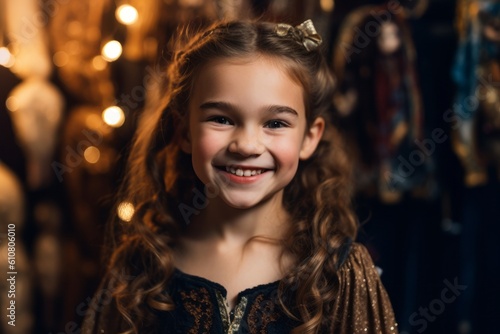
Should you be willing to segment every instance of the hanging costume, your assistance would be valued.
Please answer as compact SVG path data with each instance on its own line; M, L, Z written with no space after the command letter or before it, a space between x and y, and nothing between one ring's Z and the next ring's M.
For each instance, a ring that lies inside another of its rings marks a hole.
M424 196L430 196L432 189L431 175L432 167L431 156L416 146L416 141L422 139L423 133L422 101L416 77L414 61L415 53L411 37L403 17L395 13L391 13L386 6L366 6L353 11L346 19L341 28L334 53L333 60L334 73L338 79L338 90L334 99L340 128L345 129L349 150L355 163L357 175L357 186L360 191L371 195L378 194L382 201L392 203L399 201L403 193L409 192L416 193L423 190Z
M465 170L465 184L470 187L485 184L488 180L488 166L494 166L500 180L500 13L500 3L490 2L463 1L460 25L461 40L457 52L452 72L452 76L457 86L456 98L453 107L453 115L448 115L445 120L449 122L453 130L453 147Z

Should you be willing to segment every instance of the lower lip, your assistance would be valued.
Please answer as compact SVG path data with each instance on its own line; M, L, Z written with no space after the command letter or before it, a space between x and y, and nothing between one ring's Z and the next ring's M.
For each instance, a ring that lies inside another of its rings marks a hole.
M252 176L239 176L228 172L223 170L219 170L224 176L232 182L234 183L243 184L248 184L253 183L258 181L264 177L266 173L270 172L270 170L265 171L260 174Z

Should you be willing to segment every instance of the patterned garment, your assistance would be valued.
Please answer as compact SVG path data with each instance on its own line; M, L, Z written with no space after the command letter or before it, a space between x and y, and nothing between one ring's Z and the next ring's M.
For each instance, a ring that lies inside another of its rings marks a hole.
M176 305L181 305L176 310L164 314L161 318L162 323L160 327L166 329L160 333L228 333L232 334L241 333L287 333L299 323L286 318L279 308L277 300L277 289L280 281L272 282L247 289L239 293L238 301L234 309L228 313L226 306L226 289L221 285L204 278L187 274L176 269L171 283L169 287L169 291Z
M229 313L226 307L226 289L219 284L198 276L190 275L176 269L166 291L170 293L177 307L172 311L159 313L156 333L209 334L247 334L284 334L289 332L300 324L284 314L277 301L277 292L279 281L272 282L247 289L239 293L235 308ZM355 243L351 248L350 254L339 270L339 295L331 309L331 327L324 333L353 334L391 334L398 333L393 311L389 299L370 256L364 246ZM116 311L107 309L92 317L87 317L82 333L117 333Z

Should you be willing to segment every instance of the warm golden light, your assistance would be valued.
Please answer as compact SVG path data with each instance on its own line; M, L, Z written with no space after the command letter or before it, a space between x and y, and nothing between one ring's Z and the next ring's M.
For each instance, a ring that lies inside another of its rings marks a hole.
M54 53L53 60L54 64L58 67L62 67L68 64L69 60L69 56L66 52L62 51L61 51Z
M333 10L334 6L334 0L320 0L320 5L321 9L325 12L331 12Z
M124 112L120 107L116 106L112 106L105 109L102 114L102 119L103 117L104 122L110 126L118 128L118 127L122 126L125 120L125 116Z
M6 105L7 109L13 112L17 111L19 108L19 102L17 98L13 96L9 96L6 101Z
M88 114L85 119L85 123L86 127L92 130L98 131L102 125L102 121L103 123L102 117L98 117L100 116L96 114Z
M107 63L102 56L98 55L100 56L95 56L92 60L92 64L95 70L101 71L105 69L107 65Z
M8 68L12 67L14 64L15 60L14 56L10 53L9 49L5 47L0 47L0 65L5 67Z
M102 50L102 57L107 61L111 62L116 60L121 56L122 52L122 46L118 41L114 40L112 40L105 44Z
M115 15L118 21L123 24L128 25L135 24L133 23L137 22L138 16L138 11L132 6L127 4L119 6L116 10Z
M98 162L100 157L100 152L98 148L94 146L89 146L84 152L84 157L86 161L92 164L94 164Z
M128 202L122 202L117 206L117 211L118 217L122 220L126 222L130 222L135 212L135 209L132 203Z

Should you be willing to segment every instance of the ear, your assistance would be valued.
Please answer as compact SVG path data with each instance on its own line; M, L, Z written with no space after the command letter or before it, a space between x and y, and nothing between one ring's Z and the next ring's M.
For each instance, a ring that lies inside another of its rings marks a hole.
M311 157L315 150L318 144L322 137L324 131L325 125L325 120L321 117L317 117L311 125L307 131L303 140L301 149L299 153L299 157L301 160L305 160Z

